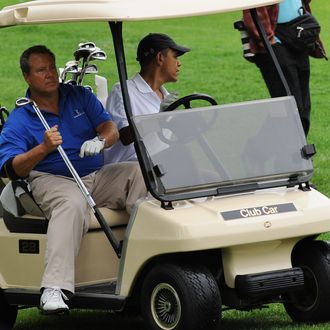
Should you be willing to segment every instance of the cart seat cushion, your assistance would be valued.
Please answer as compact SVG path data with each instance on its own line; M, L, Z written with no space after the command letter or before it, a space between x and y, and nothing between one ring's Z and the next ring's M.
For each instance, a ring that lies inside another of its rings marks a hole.
M110 226L110 227L114 227L126 225L128 223L129 217L128 213L124 210L114 210L103 207L99 209L107 222ZM91 211L91 219L89 227L89 230L93 230L101 228L100 227L99 223L96 218L92 210Z
M0 201L4 210L3 217L8 229L12 232L14 232L46 233L48 222L39 207L33 199L31 194L17 187L14 189L11 181L6 184L1 193ZM113 210L103 207L99 209L108 224L112 227L124 226L128 223L129 217L128 213L124 210ZM89 230L96 230L101 228L96 218L92 209L91 210L91 218Z

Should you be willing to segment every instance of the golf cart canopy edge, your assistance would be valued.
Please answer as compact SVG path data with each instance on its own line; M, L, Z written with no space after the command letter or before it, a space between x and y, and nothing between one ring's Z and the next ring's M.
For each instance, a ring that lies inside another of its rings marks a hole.
M40 24L60 23L84 21L131 21L175 18L213 14L236 11L244 9L256 8L261 6L270 5L281 2L281 0L241 0L221 1L209 0L205 1L193 0L185 1L169 0L165 1L159 0L100 0L96 1L86 0L36 0L5 7L0 12L0 27L4 27L17 25Z

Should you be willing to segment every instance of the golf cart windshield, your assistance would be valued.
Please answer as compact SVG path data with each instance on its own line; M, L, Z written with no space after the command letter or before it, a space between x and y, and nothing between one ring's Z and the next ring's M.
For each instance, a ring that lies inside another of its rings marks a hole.
M226 105L159 113L151 115L137 116L132 118L140 136L140 142L144 155L146 166L153 175L154 185L151 189L156 198L164 201L192 197L233 193L283 185L295 184L306 181L311 177L313 168L311 160L303 153L306 142L300 121L298 111L293 97L283 97L281 98L255 101Z

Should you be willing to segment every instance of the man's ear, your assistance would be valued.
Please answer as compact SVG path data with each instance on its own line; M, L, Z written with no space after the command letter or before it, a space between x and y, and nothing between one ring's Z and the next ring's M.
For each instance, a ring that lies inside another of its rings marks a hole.
M164 54L163 56L162 52L158 52L155 57L155 62L156 60L157 65L161 65L163 63L164 59Z
M29 74L27 73L23 73L23 77L26 82L29 82Z

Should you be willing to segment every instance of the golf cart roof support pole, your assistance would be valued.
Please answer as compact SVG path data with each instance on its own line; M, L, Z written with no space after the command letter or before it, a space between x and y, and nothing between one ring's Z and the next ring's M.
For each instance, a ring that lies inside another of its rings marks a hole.
M250 9L251 16L257 29L262 41L265 48L271 57L277 72L285 90L287 96L291 96L292 95L287 82L278 61L276 56L268 39L264 28L260 21L259 17L258 16L257 11L254 7L253 9Z
M152 191L150 184L150 178L147 174L152 170L148 166L149 162L145 158L144 153L141 152L141 149L145 149L143 144L139 141L141 140L137 129L136 128L134 123L131 118L133 114L132 115L132 110L128 91L127 82L127 74L125 56L123 41L122 26L122 22L114 22L110 21L109 24L112 34L115 53L117 66L121 88L124 106L125 111L128 121L131 133L134 138L134 144L137 155L140 162L140 166L144 179L146 185L148 190Z
M121 243L117 240L103 216L97 207L92 197L81 179L75 169L65 152L62 146L60 144L57 148L63 160L67 166L79 188L81 191L87 202L93 211L101 227L104 231L108 239L116 253L119 258L121 255ZM43 125L46 130L50 130L50 127L44 117L40 110L36 104L33 100L31 100L32 106Z
M132 110L128 91L127 82L127 74L125 56L124 48L123 44L122 27L122 22L109 22L110 27L112 34L117 65L120 83L122 92L124 107L132 135L137 141L138 136L138 132L134 124L131 119L132 115Z
M120 82L123 97L124 107L129 124L131 128L131 119L132 113L130 101L128 92L127 81L127 74L125 56L123 43L122 28L122 22L108 22L112 33L114 48L116 59L117 66Z

